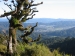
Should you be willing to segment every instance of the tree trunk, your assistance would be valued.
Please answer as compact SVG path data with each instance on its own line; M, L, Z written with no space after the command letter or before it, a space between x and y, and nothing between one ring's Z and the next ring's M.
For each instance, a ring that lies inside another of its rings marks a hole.
M11 32L12 32L12 43L13 51L16 52L16 48L17 42L16 33L16 29L14 27Z
M7 49L8 56L14 56L12 55L15 50L16 53L16 46L17 42L16 37L16 29L12 27L9 27L9 39Z

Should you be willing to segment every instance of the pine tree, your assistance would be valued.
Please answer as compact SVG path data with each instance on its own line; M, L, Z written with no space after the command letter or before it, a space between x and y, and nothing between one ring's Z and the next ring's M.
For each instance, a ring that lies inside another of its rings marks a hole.
M27 40L24 38L27 36L31 34L36 26L37 26L37 22L35 26L31 26L27 27L24 28L22 24L22 23L27 21L28 20L34 18L32 17L36 15L33 13L38 12L34 6L39 6L37 5L43 4L43 2L35 4L33 2L35 1L31 0L11 0L11 3L10 0L3 0L5 5L9 7L7 8L10 8L11 11L7 12L6 11L4 8L4 14L0 15L0 19L2 17L6 17L8 19L9 23L9 38L7 48L7 52L9 56L12 56L13 52L16 52L17 40L16 35L16 31L19 30L24 31L24 34L20 37L24 40L25 40L26 44L27 43L29 42L26 42ZM39 38L36 40L29 41L31 42L39 40ZM7 17L11 15L11 18ZM9 1L9 2L8 3L8 1ZM28 32L28 30L29 30L29 31ZM40 37L40 36L39 35L39 37Z

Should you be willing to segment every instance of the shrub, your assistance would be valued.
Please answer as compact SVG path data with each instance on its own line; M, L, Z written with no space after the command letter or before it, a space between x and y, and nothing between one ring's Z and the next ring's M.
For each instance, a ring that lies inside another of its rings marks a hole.
M50 51L48 47L42 44L30 43L32 44L25 44L19 43L17 47L17 52L16 56L64 56L64 54L59 52L59 50L58 49L53 51L53 52ZM65 53L65 56L69 56L71 55L66 55Z
M5 53L7 48L5 45L1 44L0 45L0 52L1 52Z
M25 45L20 44L18 47L18 50L21 50L17 52L21 54L20 56L53 56L52 52L50 52L50 51L45 45L41 44L37 44L33 43L34 44L23 44Z

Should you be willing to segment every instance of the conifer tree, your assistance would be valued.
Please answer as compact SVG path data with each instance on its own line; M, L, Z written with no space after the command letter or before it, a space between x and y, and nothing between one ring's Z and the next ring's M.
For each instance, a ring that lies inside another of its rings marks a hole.
M16 34L16 30L26 31L25 32L23 36L22 34L21 38L24 40L26 40L25 43L27 40L23 37L25 37L31 34L36 26L37 26L37 22L35 26L31 26L27 27L24 28L22 24L22 23L27 21L28 20L34 18L32 17L36 15L33 13L38 12L34 6L39 6L37 5L43 4L43 2L35 4L34 5L34 1L32 0L10 0L12 1L8 0L3 0L5 5L9 7L8 8L12 11L6 12L6 9L4 9L4 14L0 15L0 19L2 17L6 17L8 19L9 23L9 38L7 48L7 54L8 52L9 56L12 56L13 52L16 52L17 41ZM36 41L39 39L30 41L31 42ZM7 17L11 15L11 18ZM0 2L1 2L1 1L0 0ZM28 31L29 30L31 31ZM39 35L39 37L40 37L40 36ZM27 43L28 43L29 42L27 42Z

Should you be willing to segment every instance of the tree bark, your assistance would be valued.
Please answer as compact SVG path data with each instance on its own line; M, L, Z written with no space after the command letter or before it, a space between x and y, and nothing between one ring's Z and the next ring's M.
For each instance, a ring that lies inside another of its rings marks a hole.
M16 52L16 46L17 42L16 37L16 29L12 27L9 27L9 39L7 48L7 52L9 56L13 56L13 52Z

